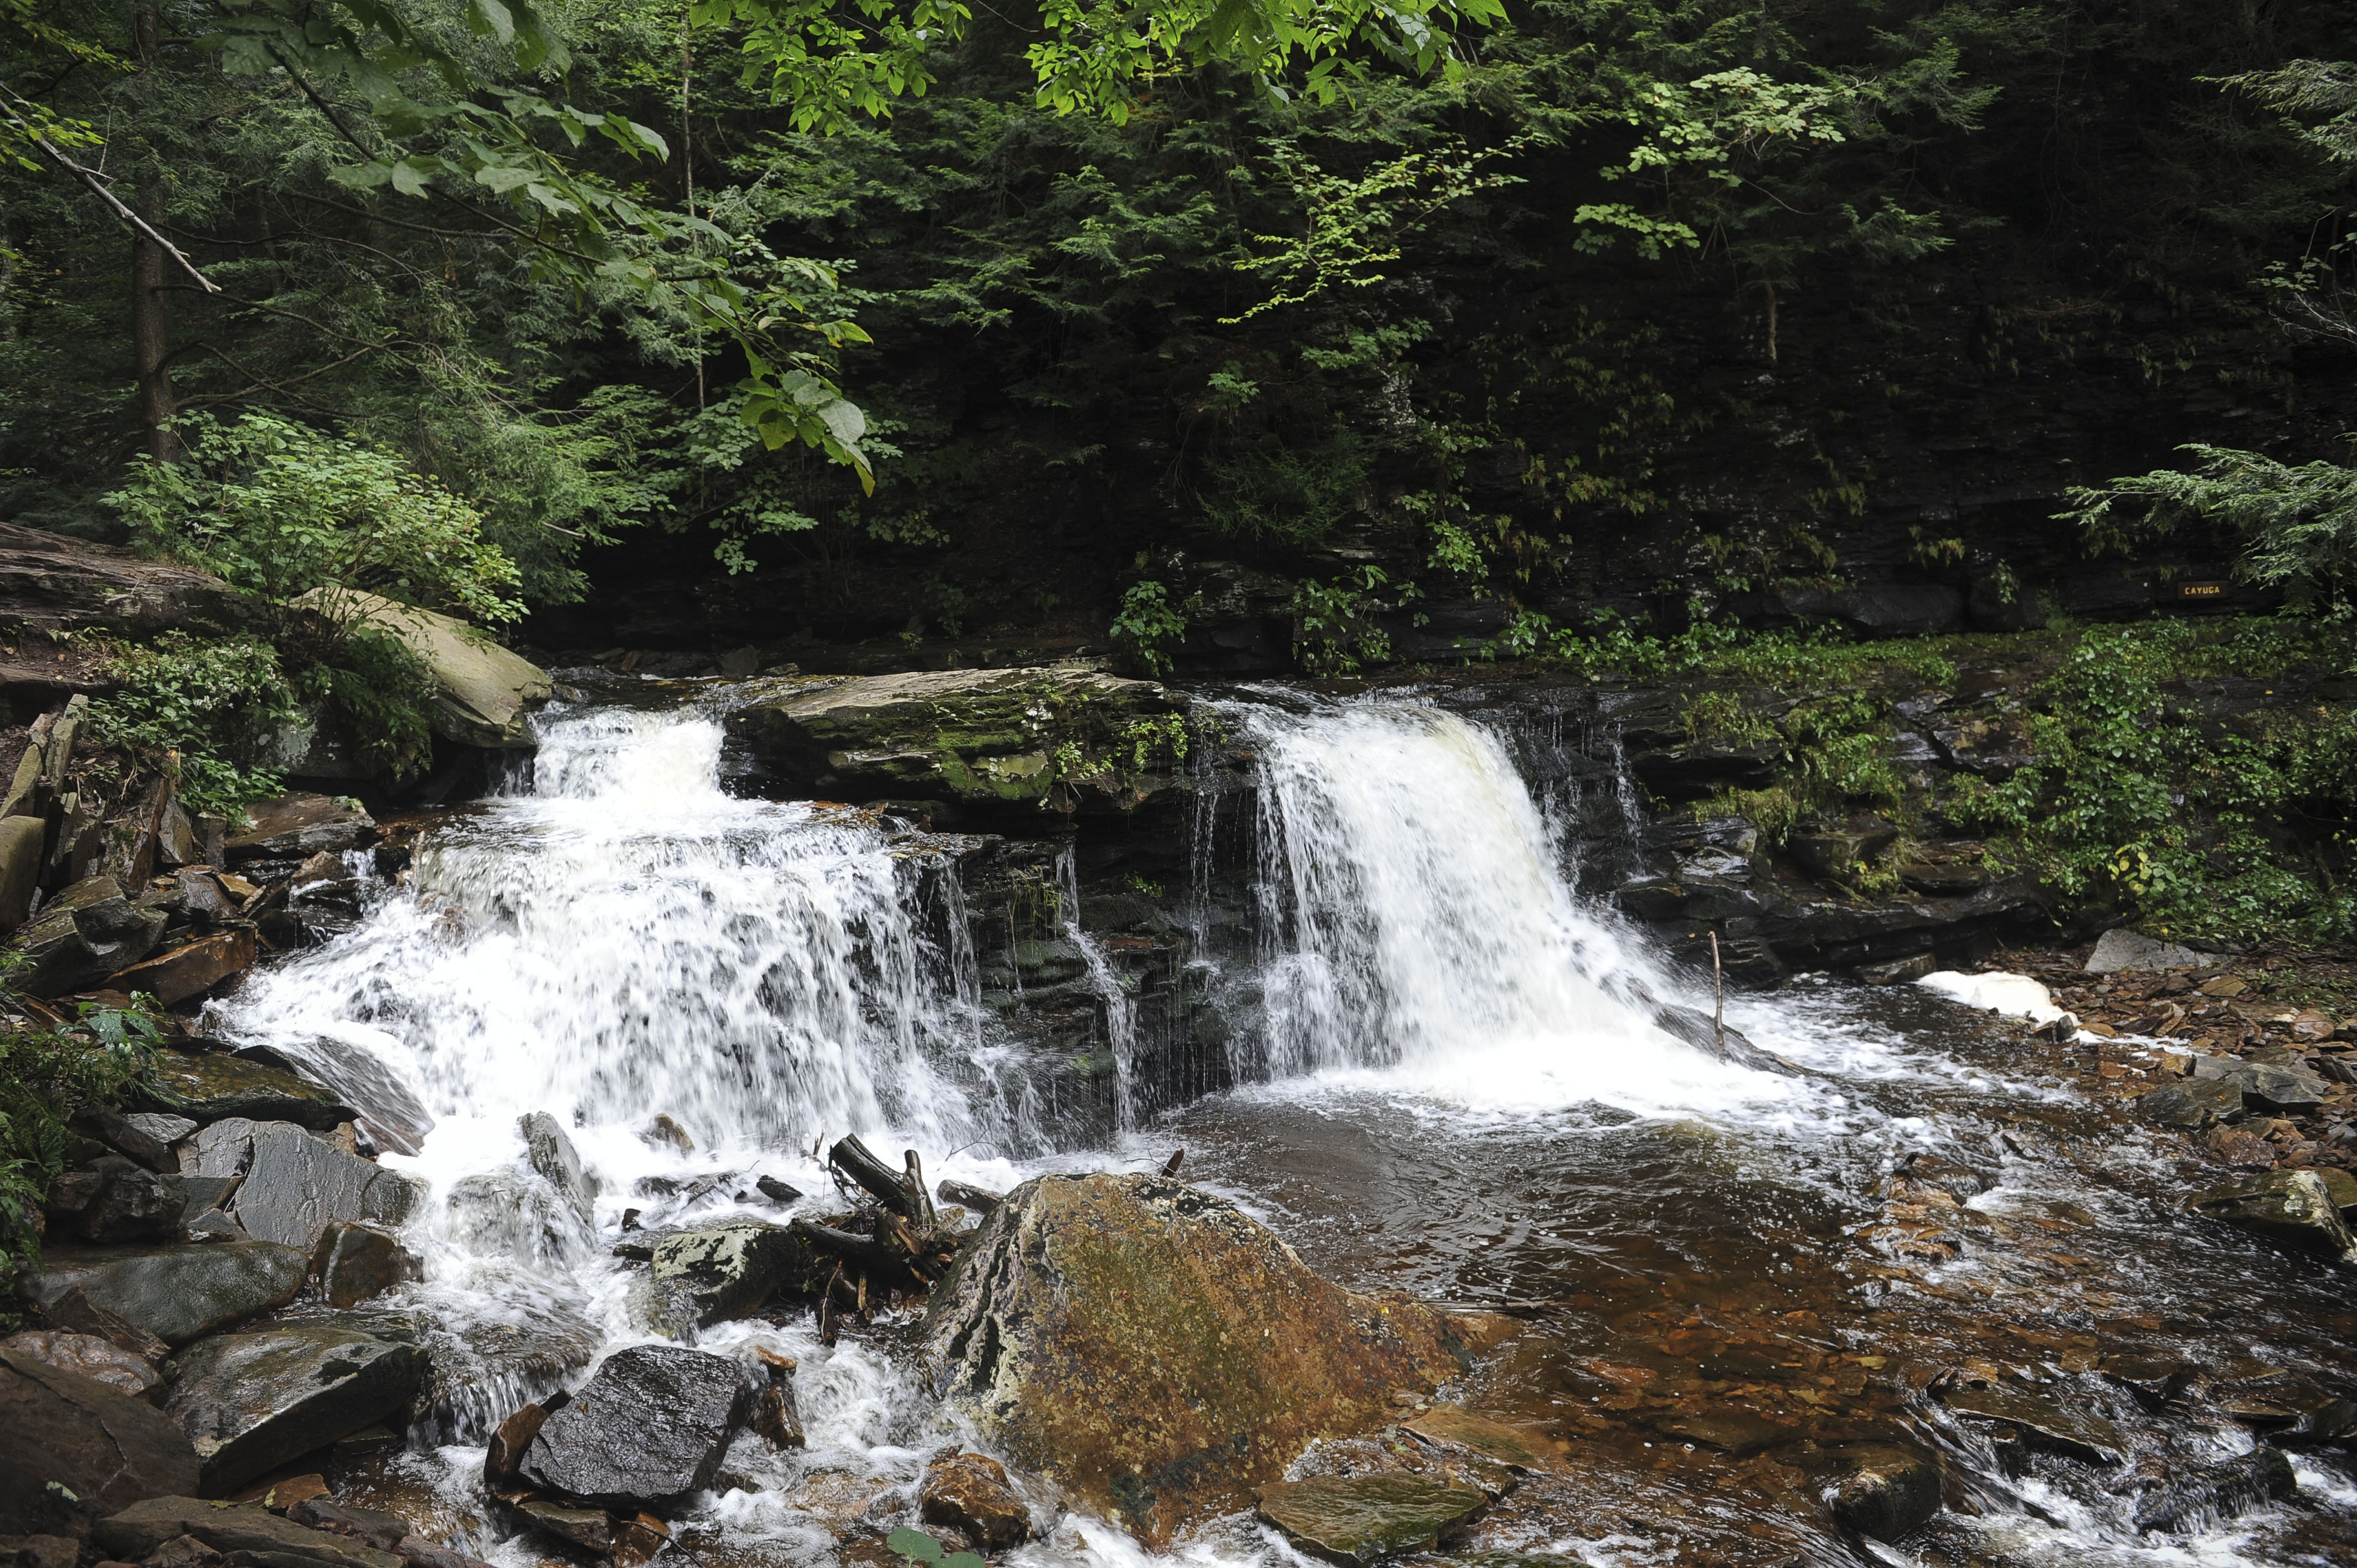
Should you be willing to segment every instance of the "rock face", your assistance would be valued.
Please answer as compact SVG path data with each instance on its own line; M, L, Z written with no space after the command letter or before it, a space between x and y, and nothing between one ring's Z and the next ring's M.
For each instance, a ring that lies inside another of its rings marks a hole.
M1004 1468L996 1461L979 1454L959 1453L937 1460L927 1467L920 1491L920 1514L927 1523L961 1531L977 1551L990 1552L1008 1549L1028 1539L1032 1526L1028 1509L1010 1487Z
M195 1490L199 1464L186 1439L160 1412L121 1391L6 1346L0 1346L0 1534L88 1535L91 1520L157 1494Z
M128 548L102 545L24 527L0 524L0 626L65 630L96 627L140 638L186 627L228 629L242 625L246 618L240 596L221 580L197 569L143 558Z
M286 1123L264 1122L253 1128L248 1170L229 1213L253 1238L300 1250L307 1258L317 1251L328 1227L338 1222L361 1222L392 1230L407 1219L418 1199L419 1187L401 1175L347 1153Z
M382 1420L414 1396L427 1372L427 1355L420 1348L326 1325L296 1324L202 1340L178 1358L178 1378L164 1408L199 1453L205 1490L221 1493L289 1460Z
M1188 700L1157 684L1075 669L937 671L818 682L737 711L726 722L765 765L788 784L852 799L908 798L986 807L1043 803L1060 788L1073 791L1076 803L1119 797L1124 749L1135 725L1180 713Z
M35 996L53 996L86 989L145 957L161 938L168 918L163 912L136 908L112 876L100 874L72 885L52 897L16 938L31 967L21 984Z
M1406 1474L1381 1474L1351 1477L1320 1477L1296 1482L1279 1482L1262 1487L1259 1514L1306 1552L1343 1568L1356 1568L1404 1552L1433 1549L1485 1507L1488 1500L1479 1489L1430 1477Z
M518 1475L533 1486L609 1507L654 1508L710 1486L729 1444L748 1414L759 1384L739 1363L726 1358L674 1347L644 1346L627 1348L608 1359L568 1404L548 1415L526 1449Z
M375 823L364 810L321 794L294 793L248 804L244 824L236 826L225 843L225 856L231 866L258 859L305 859L322 851L339 852L365 845L375 834Z
M1153 1545L1167 1542L1184 1524L1244 1505L1254 1484L1276 1479L1308 1442L1375 1424L1398 1389L1430 1389L1459 1371L1497 1325L1442 1315L1412 1301L1351 1293L1310 1273L1281 1240L1221 1198L1157 1176L1044 1176L1017 1189L982 1224L934 1294L925 1330L946 1393L1008 1456L1112 1514Z
M347 590L317 589L295 601L343 626L362 622L394 635L432 671L437 689L433 719L436 734L448 739L489 748L529 748L533 744L525 716L530 708L552 696L553 687L546 673L461 620L367 594Z
M29 1294L48 1312L70 1294L174 1347L291 1300L307 1275L307 1255L294 1249L258 1240L140 1248L77 1249L53 1248L44 1252L43 1272L31 1282Z

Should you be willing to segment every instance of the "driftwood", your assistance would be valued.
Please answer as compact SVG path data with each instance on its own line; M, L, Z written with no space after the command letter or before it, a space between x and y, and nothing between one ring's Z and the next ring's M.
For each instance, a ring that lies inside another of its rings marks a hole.
M909 1219L923 1219L922 1193L911 1194L902 1172L895 1171L875 1155L856 1135L846 1135L829 1150L829 1162L888 1208Z
M1002 1195L962 1182L945 1178L937 1186L937 1195L942 1201L964 1208L980 1215L986 1215L996 1208L1004 1200Z

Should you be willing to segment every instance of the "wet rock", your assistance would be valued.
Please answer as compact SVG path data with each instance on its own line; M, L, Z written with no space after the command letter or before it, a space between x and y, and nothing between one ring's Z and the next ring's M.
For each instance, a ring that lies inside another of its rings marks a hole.
M2043 1399L2000 1388L1953 1387L1941 1391L1940 1399L1952 1410L1994 1421L2019 1429L2031 1444L2092 1462L2116 1464L2126 1450L2126 1444L2115 1426L2100 1417L2068 1410Z
M201 1340L178 1357L178 1379L164 1408L199 1451L206 1489L223 1492L273 1467L382 1420L412 1399L428 1371L423 1349L325 1325L296 1324Z
M91 1534L93 1545L120 1560L139 1562L171 1541L187 1536L254 1568L404 1568L403 1558L349 1536L309 1529L253 1504L226 1506L185 1496L151 1497L97 1522Z
M1258 1517L1279 1528L1300 1551L1344 1568L1354 1568L1406 1552L1434 1549L1481 1511L1488 1501L1478 1489L1423 1476L1391 1474L1273 1483L1261 1488Z
M70 1214L76 1232L91 1242L103 1244L128 1242L174 1235L182 1215L182 1199L153 1171L120 1155L108 1155L62 1175L53 1187L51 1211Z
M2198 1055L2193 1060L2193 1081L2224 1081L2233 1083L2241 1091L2246 1102L2263 1109L2284 1111L2311 1110L2320 1104L2328 1086L2325 1080L2306 1068L2285 1063L2273 1063Z
M487 1485L496 1489L511 1484L532 1442L550 1414L570 1402L570 1395L561 1391L545 1401L527 1402L507 1416L493 1432L487 1445L484 1478Z
M463 621L350 589L316 589L294 601L343 625L362 621L398 639L432 672L436 689L432 718L435 733L447 739L494 749L528 749L533 745L526 714L553 695L548 674Z
M958 1453L934 1460L926 1469L920 1490L920 1516L927 1523L961 1531L977 1551L993 1553L1020 1544L1031 1535L1031 1520L1028 1509L1010 1487L1004 1466L989 1457L974 1453Z
M2212 968L2224 961L2217 955L2200 951L2143 935L2123 927L2105 931L2099 939L2084 966L2085 972L2154 972Z
M1359 1431L1387 1412L1394 1389L1430 1389L1464 1368L1474 1348L1500 1335L1498 1321L1446 1316L1408 1299L1350 1293L1310 1273L1277 1238L1219 1197L1158 1176L1092 1175L1043 1176L1017 1189L973 1235L949 1277L935 1287L925 1329L944 1393L1018 1465L1045 1473L1153 1543L1168 1541L1183 1524L1238 1507L1254 1483L1275 1479L1311 1440Z
M780 1370L773 1366L768 1382L758 1396L748 1423L775 1449L802 1448L807 1445L807 1437L791 1379L791 1368Z
M638 1133L641 1141L651 1146L669 1146L683 1154L693 1153L695 1145L693 1139L682 1124L668 1113L661 1113L653 1117Z
M445 1443L479 1443L514 1407L518 1390L549 1387L590 1363L604 1339L602 1330L575 1305L553 1300L538 1291L527 1291L502 1300L497 1313L475 1313L415 1327L404 1326L410 1312L362 1307L342 1316L380 1337L414 1337L426 1350L432 1362L428 1381L418 1398L414 1423Z
M1074 784L1050 759L1061 746L1073 746L1088 756L1104 755L1116 763L1082 788L1096 798L1122 792L1113 739L1139 720L1184 711L1189 700L1157 684L1076 669L932 671L811 682L731 713L727 726L780 779L856 800L878 795L983 805L1037 803Z
M2298 1489L2291 1461L2284 1453L2271 1447L2260 1447L2246 1455L2217 1463L2175 1471L2159 1487L2139 1499L2133 1520L2138 1532L2175 1532L2208 1527L2266 1503L2292 1497Z
M184 1436L154 1407L106 1384L6 1346L0 1346L0 1534L88 1536L92 1520L157 1494L194 1490L199 1463Z
M814 1267L814 1256L808 1243L789 1228L748 1219L698 1230L672 1233L654 1245L650 1278L689 1302L697 1327L751 1313L782 1285L805 1283Z
M2198 1369L2190 1363L2176 1356L2136 1353L2125 1353L2102 1357L2097 1369L2104 1377L2128 1390L2145 1409L2159 1409L2184 1391Z
M229 1213L254 1239L296 1248L314 1256L328 1228L338 1221L361 1222L393 1230L406 1220L420 1197L420 1185L395 1172L358 1157L287 1123L264 1122L253 1127L250 1165Z
M339 852L363 846L375 836L375 822L355 802L312 793L294 793L247 804L244 821L225 843L224 853L231 867L259 860L303 860L321 851Z
M388 1064L387 1050L397 1052L401 1044L395 1036L364 1025L340 1023L304 1042L287 1046L287 1053L304 1074L328 1089L353 1109L355 1122L380 1151L415 1155L435 1122L414 1089Z
M1850 1530L1874 1540L1893 1543L1922 1525L1941 1509L1942 1476L1935 1457L1912 1446L1861 1445L1838 1451L1824 1486L1823 1499L1836 1520Z
M556 1120L544 1112L533 1112L519 1119L519 1128L526 1141L528 1164L572 1207L585 1224L591 1222L598 1187L585 1172L576 1151Z
M290 1301L307 1275L307 1259L302 1251L263 1240L128 1248L47 1250L28 1294L46 1312L71 1292L96 1307L174 1347Z
M159 1055L157 1079L171 1099L157 1107L209 1125L228 1119L290 1122L313 1132L326 1132L354 1119L356 1112L329 1090L308 1082L288 1070L264 1062L226 1054L190 1055L167 1051Z
M1436 1406L1401 1423L1403 1429L1428 1441L1462 1447L1513 1469L1529 1473L1556 1468L1550 1439L1532 1427L1483 1415L1455 1406Z
M77 883L51 897L16 939L30 966L17 983L36 996L53 996L90 988L148 954L161 937L168 920L165 913L135 908L113 877L100 874Z
M116 972L107 983L113 988L129 993L148 992L168 1007L192 1000L252 967L258 953L253 929L240 925L199 938Z
M2240 1084L2228 1079L2207 1079L2166 1084L2144 1093L2136 1101L2137 1115L2158 1125L2200 1130L2244 1112L2244 1096Z
M780 1207L790 1206L800 1199L802 1195L800 1190L772 1176L763 1175L757 1178L755 1186L759 1194Z
M329 1223L323 1230L315 1257L313 1273L319 1282L321 1295L331 1307L350 1307L421 1276L418 1262L388 1230L360 1222L339 1220Z
M479 1255L506 1255L536 1269L565 1267L586 1256L594 1243L590 1231L578 1212L550 1186L520 1168L511 1167L476 1174L454 1183L446 1199L450 1238Z
M674 1347L640 1345L610 1356L565 1407L550 1414L528 1447L518 1474L530 1484L578 1499L630 1508L656 1507L710 1485L731 1440L745 1422L759 1389L752 1376L733 1359Z
M197 1131L197 1123L188 1118L159 1112L122 1113L112 1110L102 1110L94 1116L102 1136L118 1151L158 1172L176 1172L179 1166L174 1145Z
M132 1397L143 1397L162 1380L155 1364L98 1336L51 1329L23 1331L0 1341L0 1349L24 1356L102 1383Z
M1718 1410L1669 1414L1652 1421L1652 1429L1663 1435L1704 1445L1738 1459L1792 1441L1797 1436L1792 1428L1742 1410Z
M31 1534L27 1535L0 1535L0 1568L74 1568L80 1555L81 1542L67 1536Z
M2189 1198L2190 1209L2347 1262L2357 1262L2357 1242L2321 1176L2312 1170L2275 1170L2212 1188Z
M516 1511L527 1523L602 1557L611 1553L614 1545L613 1522L605 1509L573 1507L548 1498L528 1498L516 1506Z

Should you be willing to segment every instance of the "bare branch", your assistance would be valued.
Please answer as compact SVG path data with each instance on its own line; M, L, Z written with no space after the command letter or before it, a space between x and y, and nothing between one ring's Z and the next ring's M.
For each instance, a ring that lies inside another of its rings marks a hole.
M221 288L204 274L181 250L113 194L98 173L79 164L34 129L34 125L20 115L11 114L7 118L27 135L31 144L68 174L78 178L112 209L120 220L170 256L207 294L219 294ZM27 102L11 89L0 84L0 90L19 103Z

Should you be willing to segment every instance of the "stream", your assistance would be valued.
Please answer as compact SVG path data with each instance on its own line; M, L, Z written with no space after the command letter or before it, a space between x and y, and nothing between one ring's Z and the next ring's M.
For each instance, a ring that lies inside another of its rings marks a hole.
M2178 1210L2215 1171L2081 1089L2093 1058L1916 987L1859 988L1809 976L1779 993L1727 995L1727 1023L1803 1073L1749 1072L1663 1034L1648 997L1710 1009L1708 976L1672 967L1575 887L1578 843L1516 768L1513 739L1397 693L1341 703L1271 690L1211 700L1255 759L1249 949L1198 957L1232 1024L1226 1090L1144 1116L1131 1090L1135 1026L1117 974L1082 928L1068 872L1062 913L1104 1002L1118 1079L1114 1137L1077 1135L1022 1013L987 1006L953 865L926 841L848 807L741 798L720 725L731 688L646 683L543 713L537 757L497 797L435 817L404 884L376 883L359 927L248 981L206 1026L282 1052L362 1102L402 1106L419 1152L382 1155L434 1189L411 1238L427 1277L358 1311L419 1323L446 1369L406 1447L357 1477L350 1498L423 1509L502 1568L556 1560L479 1513L484 1439L516 1403L585 1379L593 1357L634 1342L627 1267L608 1252L624 1217L789 1212L735 1197L765 1176L808 1195L792 1212L839 1208L815 1151L845 1133L925 1152L928 1172L1002 1191L1048 1170L1147 1170L1184 1147L1184 1177L1236 1200L1333 1279L1517 1313L1528 1326L1452 1394L1554 1433L1566 1461L1495 1508L1451 1556L1487 1563L2324 1563L2357 1556L2357 1486L2344 1452L2296 1453L2297 1495L2241 1513L2194 1505L2155 1524L2154 1499L2254 1446L2232 1412L2341 1381L2357 1328L2345 1275ZM746 1441L677 1538L702 1568L831 1563L844 1525L902 1510L929 1451L969 1436L921 1391L905 1314L823 1347L809 1316L721 1324L699 1343L791 1355L810 1448L780 1455ZM1843 1538L1825 1522L1812 1452L1889 1440L1939 1450L1951 1475L1948 1509L1900 1547ZM1941 1402L1943 1389L2002 1381L2115 1424L2126 1449L2110 1465L2003 1444ZM562 1122L603 1189L587 1224L523 1166L517 1117L537 1111ZM1148 1556L1112 1526L1068 1512L1012 1563L1138 1568ZM1207 1563L1302 1563L1274 1533L1240 1516L1198 1532L1176 1554ZM648 1135L661 1114L694 1146Z

